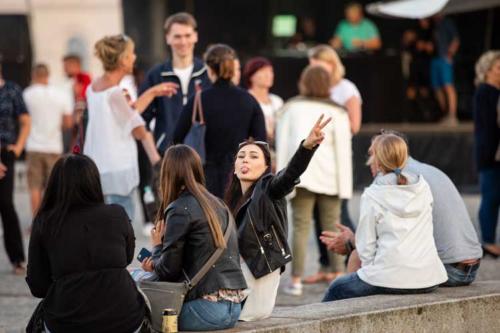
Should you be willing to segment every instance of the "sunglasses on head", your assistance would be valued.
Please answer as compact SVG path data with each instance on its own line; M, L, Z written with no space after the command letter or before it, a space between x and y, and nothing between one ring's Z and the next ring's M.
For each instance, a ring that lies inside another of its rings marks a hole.
M243 141L245 142L241 142L238 146L238 149L240 149L244 146L248 145L253 144L257 145L262 146L266 149L269 150L269 144L267 142L263 141L251 141L253 142L247 141Z

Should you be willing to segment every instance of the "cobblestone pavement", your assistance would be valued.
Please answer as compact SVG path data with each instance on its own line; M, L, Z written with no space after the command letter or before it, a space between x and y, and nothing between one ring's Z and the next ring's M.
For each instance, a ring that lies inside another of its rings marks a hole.
M23 332L27 321L38 301L31 296L23 277L18 277L11 274L11 268L2 245L0 247L0 333ZM314 303L320 301L327 286L326 283L312 285L305 285L303 295L299 297L285 295L280 291L277 301L277 307L286 307ZM31 221L31 215L29 207L29 198L23 171L24 165L18 164L18 177L16 185L15 201L22 225L23 230L27 230ZM482 263L479 271L478 280L500 280L500 261L486 258ZM311 236L308 246L309 250L306 262L306 274L312 274L319 268L318 261L317 248L311 232ZM133 220L137 238L136 247L136 253L143 247L149 247L148 239L142 233L142 217L138 216ZM467 194L463 196L477 229L477 213L480 197L476 194ZM356 193L355 197L348 203L352 219L356 221L358 214L360 193ZM290 280L290 270L288 266L286 271L282 276L281 286L285 284ZM25 247L27 248L29 237L25 231ZM131 266L138 267L138 263L135 259Z

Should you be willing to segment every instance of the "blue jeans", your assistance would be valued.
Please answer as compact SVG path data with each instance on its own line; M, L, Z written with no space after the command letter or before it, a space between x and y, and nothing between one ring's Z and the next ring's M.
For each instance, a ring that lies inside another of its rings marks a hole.
M234 327L239 318L241 310L241 304L225 301L213 302L203 299L198 299L184 303L179 318L179 331L207 331L228 329Z
M418 294L431 292L438 288L438 285L427 288L415 289L399 289L379 287L371 285L361 280L357 274L358 273L351 273L335 279L328 289L322 301L322 302L326 302L345 299L381 294Z
M125 196L119 195L105 195L104 199L106 204L117 204L122 206L125 210L131 221L134 217L135 209L134 211L134 206L133 197L134 191L132 191L129 195Z
M471 284L475 279L479 268L479 264L473 266L466 272L455 267L450 264L444 264L448 276L448 280L440 286L447 287L452 287L465 286Z
M500 168L491 168L480 170L479 176L481 195L481 201L479 211L479 220L481 229L482 241L486 244L494 244L496 241L496 230L498 221L500 205Z

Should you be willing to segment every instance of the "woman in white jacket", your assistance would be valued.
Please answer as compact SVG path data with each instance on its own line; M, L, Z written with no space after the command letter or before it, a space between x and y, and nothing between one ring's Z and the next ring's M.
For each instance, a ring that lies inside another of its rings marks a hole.
M323 302L380 294L410 294L431 292L448 279L446 271L438 256L433 237L432 212L432 195L428 184L422 176L401 172L408 160L408 149L404 140L393 134L381 134L374 139L370 148L370 157L368 164L379 172L372 185L365 190L361 198L360 218L356 234L356 246L361 262L361 268L356 272L338 278L331 284L324 297Z
M321 114L332 118L332 123L324 129L325 139L301 177L291 202L293 210L292 271L292 283L284 288L284 292L293 295L302 295L301 279L304 271L304 266L314 205L318 204L322 230L336 231L335 224L339 222L340 214L340 198L351 198L352 191L351 132L347 112L329 99L330 91L330 76L326 70L320 66L308 66L302 73L299 85L300 96L292 99L284 105L278 123L276 140L277 168L281 169L286 165L293 155L302 138L308 134L309 130ZM326 272L343 272L343 257L330 252L330 266L321 268Z

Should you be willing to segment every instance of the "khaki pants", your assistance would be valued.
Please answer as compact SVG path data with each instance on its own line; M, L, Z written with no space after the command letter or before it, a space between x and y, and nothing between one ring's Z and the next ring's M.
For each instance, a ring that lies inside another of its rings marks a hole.
M313 209L316 202L318 206L321 226L323 231L338 231L334 223L340 223L340 200L337 196L333 196L313 193L303 188L296 188L296 195L291 201L293 212L293 230L292 251L293 255L292 266L292 276L301 277L304 272L304 266L307 250L307 245L311 228L313 213ZM329 250L330 267L322 267L322 271L329 272L340 272L344 270L343 257L334 253Z

